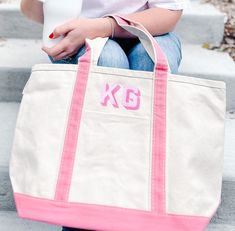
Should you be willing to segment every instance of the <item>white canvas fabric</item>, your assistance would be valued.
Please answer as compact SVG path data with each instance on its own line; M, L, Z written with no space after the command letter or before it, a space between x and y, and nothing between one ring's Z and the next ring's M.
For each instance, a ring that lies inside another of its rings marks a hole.
M225 102L225 88L223 83L202 79L175 75L171 75L168 82L167 111L167 136L166 179L167 209L170 214L184 214L208 216L214 213L219 205L221 193L223 156L224 138Z
M71 100L73 87L76 79L74 74L76 67L64 66L60 69L56 68L54 71L50 70L50 79L47 73L50 69L46 65L41 69L32 69L32 74L23 91L23 100L20 106L15 132L15 141L12 149L13 157L11 161L11 174L16 177L12 177L12 183L16 192L20 192L28 195L37 196L50 199L53 199L56 185L61 157L62 146L65 133L67 118Z
M91 50L91 61L84 96L83 106L73 110L82 110L78 129L77 144L74 155L64 158L64 154L71 151L73 144L69 144L68 149L63 149L68 132L67 128L69 123L71 103L75 93L73 91L77 81L81 81L82 77L78 75L79 71L83 71L83 61L77 65L57 64L39 64L34 66L30 77L23 91L23 97L20 108L17 121L10 165L10 175L15 196L23 195L31 201L32 197L50 204L56 203L53 208L59 209L58 216L64 209L64 214L68 214L68 210L77 204L82 207L80 216L87 214L82 206L95 207L91 214L85 218L93 220L91 226L85 226L81 218L79 225L83 228L99 228L103 230L135 230L134 225L127 228L126 224L127 214L119 222L124 225L117 228L110 226L99 226L93 219L92 214L98 211L96 206L105 206L101 209L111 208L136 214L139 210L141 216L148 216L144 212L148 212L150 219L167 217L169 221L163 226L162 222L148 227L150 231L164 227L168 231L174 227L176 231L189 230L190 223L187 219L195 219L194 230L204 230L196 227L197 219L205 218L209 220L213 215L220 203L222 176L222 165L224 144L225 100L225 83L223 82L166 73L166 118L157 118L156 127L160 127L165 120L165 142L157 144L158 148L165 145L166 150L165 155L160 159L162 166L154 162L158 160L153 156L154 122L154 109L156 81L163 81L157 72L134 71L96 66L98 57L107 39L86 40ZM150 36L142 27L134 24L131 26L119 24L140 37L153 60L158 60L155 55L157 51L154 47ZM45 218L38 218L43 214L39 208L40 216L32 207L29 202L22 204L16 200L21 215L25 205L29 206L24 217L31 219L37 219L57 224L72 225L69 220L65 222L52 220ZM138 110L130 106L137 98L132 98L128 105L124 98L126 89L133 90L130 86L138 86L141 101L138 105ZM155 213L153 206L154 186L161 187L165 187L155 200L159 203L163 203L164 213L159 215L160 211ZM102 96L110 86L120 85L115 95L116 102ZM64 181L62 172L70 178L69 185L65 184L67 197L63 198L63 184L58 183L58 178ZM154 184L153 171L161 169L159 179ZM178 217L186 220L184 226L174 221ZM71 124L71 128L76 125L76 118ZM149 225L153 220L145 220ZM69 168L66 168L66 163L71 164ZM159 111L163 109L159 103ZM110 218L102 221L107 223ZM75 94L81 94L82 89ZM103 99L108 99L105 105ZM68 175L65 171L72 171Z

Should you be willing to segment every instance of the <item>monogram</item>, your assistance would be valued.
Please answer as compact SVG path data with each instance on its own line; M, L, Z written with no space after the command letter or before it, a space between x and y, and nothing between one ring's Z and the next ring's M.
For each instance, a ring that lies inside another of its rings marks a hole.
M119 105L117 99L117 93L121 91L122 92L121 94L122 96L120 101L123 107L127 109L128 110L138 110L140 106L140 98L141 94L139 89L135 87L129 86L125 86L125 87L119 84L114 84L110 86L107 82L102 89L101 99L101 103L103 106L107 106L109 101L109 103L114 107L119 109Z

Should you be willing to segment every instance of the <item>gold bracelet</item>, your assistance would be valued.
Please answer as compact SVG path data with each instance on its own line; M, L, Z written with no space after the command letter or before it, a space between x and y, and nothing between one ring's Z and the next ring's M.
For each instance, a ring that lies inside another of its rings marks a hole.
M112 21L111 17L106 17L108 20L110 24L111 28L111 38L114 38L115 33L115 29L113 24Z

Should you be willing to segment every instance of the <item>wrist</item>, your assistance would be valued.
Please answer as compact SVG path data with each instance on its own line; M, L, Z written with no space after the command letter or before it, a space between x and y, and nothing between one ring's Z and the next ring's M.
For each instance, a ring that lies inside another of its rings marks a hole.
M93 19L92 18L93 22L91 27L87 28L89 34L89 38L92 39L96 38L97 37L112 37L114 34L114 23L110 20L114 20L111 18L105 17L103 18L99 18Z
M115 29L116 25L115 27L116 22L113 18L108 16L108 17L105 18L108 19L111 31L111 35L108 37L114 38L115 34Z
M100 18L98 19L100 23L99 30L99 37L113 37L113 32L114 26L112 21L111 23L111 18L105 17L104 18Z

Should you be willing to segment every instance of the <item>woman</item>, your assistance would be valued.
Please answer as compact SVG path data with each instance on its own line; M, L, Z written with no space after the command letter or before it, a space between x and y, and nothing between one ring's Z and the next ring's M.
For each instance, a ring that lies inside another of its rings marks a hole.
M183 10L187 4L187 0L133 0L127 5L125 0L111 0L107 1L99 0L83 0L83 5L80 17L72 20L54 28L48 36L52 40L62 36L64 37L55 45L51 47L44 47L42 48L49 56L53 63L67 63L76 64L85 51L84 46L85 38L110 37L103 50L98 61L98 65L138 70L153 71L153 63L138 39L134 37L118 26L116 22L111 17L103 17L108 14L119 14L141 23L154 37L167 56L170 67L172 73L177 73L181 60L181 47L179 39L172 32L180 18ZM36 0L21 0L21 11L29 18L40 23L44 23L43 3ZM78 229L68 228L64 227L62 231L80 230Z

